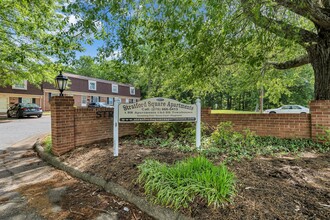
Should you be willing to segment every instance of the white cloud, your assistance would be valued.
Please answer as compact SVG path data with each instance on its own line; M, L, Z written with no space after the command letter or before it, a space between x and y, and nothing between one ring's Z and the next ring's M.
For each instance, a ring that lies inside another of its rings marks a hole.
M80 20L82 19L77 19L75 15L70 15L69 18L69 23L74 25L75 24Z

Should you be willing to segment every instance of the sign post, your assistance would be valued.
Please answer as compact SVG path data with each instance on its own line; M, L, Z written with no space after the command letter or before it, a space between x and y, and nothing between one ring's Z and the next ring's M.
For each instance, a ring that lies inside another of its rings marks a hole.
M197 114L196 129L196 147L199 151L200 150L201 144L201 101L202 100L198 99L196 101L197 110Z
M118 122L119 114L118 109L119 111L119 100L117 99L116 98L114 104L114 108L113 125L113 139L114 155L115 157L118 156L118 151L119 153L118 146L119 143L118 138L119 140L118 134L119 126Z

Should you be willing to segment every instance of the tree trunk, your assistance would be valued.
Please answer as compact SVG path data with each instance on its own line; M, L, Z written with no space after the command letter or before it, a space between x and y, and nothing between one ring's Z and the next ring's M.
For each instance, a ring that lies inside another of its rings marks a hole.
M315 44L312 45L307 49L312 66L314 70L315 83L314 86L314 96L315 100L330 100L330 31L319 31L319 41Z
M220 102L219 100L220 106L219 104L219 109L222 109L223 107L223 95L221 92L219 96L220 98Z
M228 94L227 95L227 108L225 109L230 110L231 108L231 106L232 102L231 104L232 99L231 101L232 97Z

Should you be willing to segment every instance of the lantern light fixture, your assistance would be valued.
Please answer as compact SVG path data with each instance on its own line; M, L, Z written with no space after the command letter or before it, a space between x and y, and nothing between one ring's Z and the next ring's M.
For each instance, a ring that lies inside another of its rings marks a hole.
M63 91L66 89L68 78L62 74L62 71L60 71L60 74L55 78L56 82L56 86L57 88L60 92L60 96L63 96Z

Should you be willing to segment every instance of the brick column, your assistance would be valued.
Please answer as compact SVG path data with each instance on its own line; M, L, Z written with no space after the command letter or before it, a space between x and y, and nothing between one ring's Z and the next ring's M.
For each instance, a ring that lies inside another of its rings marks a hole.
M325 133L324 131L326 128L326 130L330 129L330 100L313 100L315 101L311 101L310 105L311 121L311 135L313 140L322 142L322 140L320 140L320 137L324 137Z
M71 150L75 147L74 136L74 101L73 97L61 96L55 96L50 100L51 108L51 123L52 145L52 153L55 155L60 155Z

